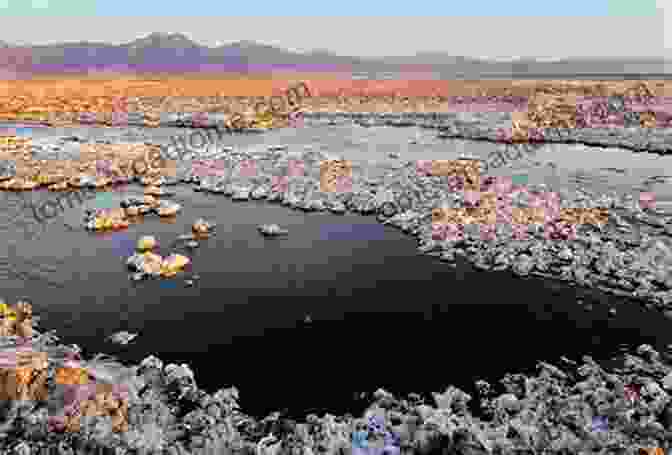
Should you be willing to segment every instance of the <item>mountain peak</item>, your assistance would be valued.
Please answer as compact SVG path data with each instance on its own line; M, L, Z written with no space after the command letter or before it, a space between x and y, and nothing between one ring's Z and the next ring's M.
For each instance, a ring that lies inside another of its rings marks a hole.
M183 40L190 41L188 37L185 34L179 33L157 32L153 32L148 35L145 39L164 39L179 40Z
M146 36L133 41L128 45L135 47L185 47L199 46L185 35L180 33L153 32Z

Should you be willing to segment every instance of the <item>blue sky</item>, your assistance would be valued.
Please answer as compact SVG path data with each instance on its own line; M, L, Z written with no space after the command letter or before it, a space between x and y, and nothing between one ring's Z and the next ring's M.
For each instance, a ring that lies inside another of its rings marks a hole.
M173 0L148 0L136 1L128 0L106 1L84 0L0 0L0 5L5 7L5 13L23 15L116 15L153 16L159 15L189 16L198 15L221 16L256 15L293 16L314 15L369 16L414 15L485 16L596 16L623 15L650 15L656 12L656 0L574 0L552 1L526 0L472 0L468 1L428 0L410 2L370 0L365 2L355 0L331 2L259 0L252 2L224 2L217 0L205 0L184 2Z

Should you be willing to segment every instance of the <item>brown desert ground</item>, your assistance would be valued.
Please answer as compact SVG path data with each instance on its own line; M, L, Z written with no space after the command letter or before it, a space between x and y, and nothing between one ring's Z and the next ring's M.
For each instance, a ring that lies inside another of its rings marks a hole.
M0 97L28 94L38 98L57 96L124 96L163 97L167 96L208 97L218 96L227 97L264 97L283 94L288 87L299 81L305 81L316 97L344 96L399 96L403 97L512 95L517 96L527 96L537 93L607 94L621 91L625 88L645 83L655 96L670 96L672 81L653 80L647 81L584 81L550 80L386 80L379 81L350 80L349 75L331 74L308 74L285 73L277 75L245 75L225 74L182 76L148 75L143 77L126 75L106 79L101 76L84 77L42 76L26 80L10 80L0 81Z

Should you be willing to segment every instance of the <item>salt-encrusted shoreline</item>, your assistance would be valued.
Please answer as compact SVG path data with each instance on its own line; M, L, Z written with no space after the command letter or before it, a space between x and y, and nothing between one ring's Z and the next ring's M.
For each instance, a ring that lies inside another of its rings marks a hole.
M108 361L107 366L113 385L128 388L128 428L114 432L109 417L82 418L79 430L62 432L50 429L48 403L55 400L54 367L49 363L48 401L7 401L0 408L0 451L9 454L241 454L274 455L283 454L364 454L362 447L379 450L367 452L379 454L445 454L470 455L536 453L553 454L632 454L643 448L669 448L672 440L672 354L656 352L651 346L643 345L624 356L618 367L604 367L585 355L581 365L564 358L539 362L537 375L507 374L498 385L476 380L477 396L471 396L450 385L427 399L428 393L396 397L381 389L372 393L370 405L362 416L307 415L299 422L274 413L262 419L250 417L238 406L239 395L235 386L209 394L196 387L195 375L188 365L165 364L153 355L134 366ZM68 348L48 342L38 332L32 341L45 352L52 353ZM11 341L3 340L4 349L11 347Z
M418 237L420 250L450 263L454 262L456 255L462 256L478 268L500 270L507 269L520 276L534 275L545 276L551 275L565 281L608 289L619 294L624 293L665 310L670 309L672 276L660 271L660 263L641 261L643 257L665 257L665 251L652 253L671 231L669 215L659 211L642 208L632 195L603 194L596 199L580 189L576 191L558 190L558 200L560 209L580 207L608 209L609 219L605 225L578 225L576 240L550 240L545 238L545 226L528 225L528 240L517 240L512 226L498 222L496 240L483 240L476 225L466 225L457 241L440 241L432 238L432 209L437 207L456 208L465 206L463 192L450 190L449 177L421 175L416 162L399 163L395 169L379 179L368 179L367 163L353 170L353 192L336 194L319 191L319 162L339 157L315 151L288 154L282 150L250 152L240 152L227 148L217 152L210 151L207 158L219 160L223 175L202 178L191 172L190 161L198 157L197 153L182 154L177 179L197 184L197 190L223 194L237 200L255 199L281 203L292 208L310 211L352 212L377 216L378 220ZM514 186L507 193L498 195L498 204L508 204L512 207L526 207L530 195L550 191L544 185L528 186L524 192ZM286 170L290 159L304 161L307 170L305 177L293 178L287 190L273 188L272 180ZM238 163L244 160L259 162L257 177L246 179L236 175ZM179 155L174 151L165 158L177 159Z
M343 112L337 113L307 112L303 115L309 121L337 122L351 120L367 126L416 126L438 130L440 137L502 142L502 134L511 130L511 114L507 112L496 112L454 113L436 112L400 114L360 113ZM543 128L543 142L571 144L580 144L599 147L617 147L639 152L657 153L663 155L672 152L672 128L644 128L628 125L616 128L593 127L589 128Z

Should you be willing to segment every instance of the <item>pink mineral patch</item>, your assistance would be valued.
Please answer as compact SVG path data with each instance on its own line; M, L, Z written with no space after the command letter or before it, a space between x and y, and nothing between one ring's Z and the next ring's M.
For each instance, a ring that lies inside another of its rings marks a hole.
M245 177L257 177L257 170L256 163L251 160L245 160L240 163L239 168L240 174Z
M289 180L286 176L273 176L271 181L272 187L272 191L275 192L283 193L288 190Z
M417 160L416 170L419 175L425 175L423 176L431 175L432 161L430 160L419 160L418 162Z
M654 193L648 192L642 192L639 196L639 201L642 208L650 208L648 209L654 208L655 204L655 197Z
M298 160L293 160L289 160L288 167L288 177L302 177L305 173L305 162Z
M468 190L464 191L463 199L465 203L469 205L474 206L479 202L481 198L481 194L480 191L479 191Z

